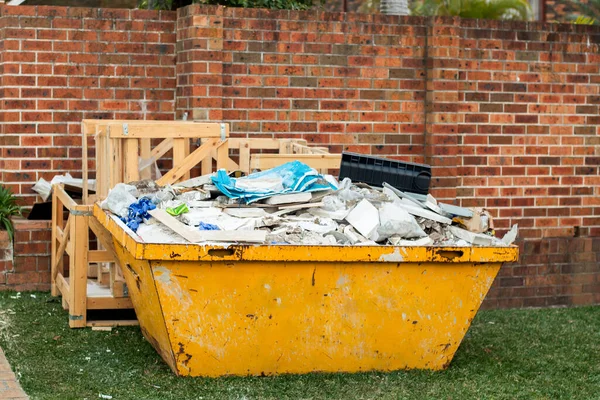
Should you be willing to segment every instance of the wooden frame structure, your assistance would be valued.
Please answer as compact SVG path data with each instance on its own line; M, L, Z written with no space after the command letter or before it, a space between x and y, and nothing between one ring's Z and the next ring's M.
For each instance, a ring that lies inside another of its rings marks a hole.
M62 295L64 308L69 309L69 325L73 328L92 326L108 326L137 324L136 320L89 321L87 310L133 309L116 257L111 236L92 215L93 203L106 197L108 191L118 183L151 178L151 164L172 149L173 159L173 168L156 181L162 185L171 184L189 177L189 171L211 153L215 152L218 168L226 167L227 157L227 140L229 129L227 124L202 124L181 121L83 120L82 124L83 140L83 204L79 204L68 195L60 185L53 186L51 277L52 296ZM96 140L96 194L90 197L88 185L88 159L87 155L88 137L92 134ZM193 152L189 152L191 139L205 139L205 143ZM90 250L90 231L97 237L98 250ZM63 260L65 252L69 257L68 278L65 273ZM96 274L99 283L109 284L108 288L99 286L88 278ZM152 139L163 139L152 149ZM145 168L140 168L141 160L148 160ZM65 222L65 208L69 215Z
M274 167L290 161L299 160L314 168L319 170L324 173L331 169L339 169L341 160L341 154L329 154L327 147L311 147L307 145L307 141L302 139L280 139L258 138L228 138L228 148L238 150L239 158L237 163L230 158L227 161L227 170L240 170L248 175L254 170L261 170ZM212 168L212 161L209 159L202 163L203 174L210 173ZM265 150L278 151L278 153L252 153L252 150Z
M199 123L183 121L83 120L82 124L83 138L83 146L87 149L87 137L94 134L96 141L96 201L105 198L109 190L118 183L134 181L151 178L151 165L172 149L173 168L157 180L158 185L172 184L190 178L190 170L209 156L214 157L217 161L217 168L228 168L228 149L229 125L224 123ZM88 174L87 155L84 151L83 179L84 183L84 201L87 205L87 182ZM203 141L202 145L190 153L191 139ZM152 149L152 139L163 140ZM144 166L140 168L142 161Z
M52 216L52 296L63 296L63 306L69 310L69 327L129 325L137 321L90 321L87 317L87 310L132 308L115 254L111 236L92 215L93 203L104 199L115 184L153 178L151 169L155 162L172 150L173 168L155 181L160 185L172 184L189 178L191 169L200 163L202 174L212 173L215 160L217 169L240 170L247 174L256 169L267 169L292 160L300 160L323 172L340 167L341 154L328 154L326 147L309 147L304 139L229 138L229 125L222 123L202 123L182 121L96 120L82 120L83 172L83 204L76 203L59 184L54 186ZM89 196L87 148L89 136L94 136L96 145L96 180L95 195ZM100 295L90 293L89 277L93 276L90 266L95 265L98 282L109 284L110 288ZM90 230L98 239L98 250L90 250ZM69 275L65 276L63 259L65 253L69 255ZM229 157L229 149L236 149L240 158L237 163ZM200 146L190 152L192 140ZM70 213L65 222L64 208ZM263 150L279 153L256 153Z
M52 296L62 295L63 301L63 307L69 310L69 327L74 328L92 326L136 325L136 321L87 321L87 310L122 309L132 309L131 299L124 297L124 280L112 280L113 293L108 289L102 293L94 295L88 294L88 272L90 264L113 263L111 275L116 274L113 270L117 268L115 263L116 257L112 240L110 233L92 217L92 206L78 204L66 193L61 185L54 185L52 196L51 283ZM105 250L90 250L90 229ZM63 258L65 253L69 256L69 275L65 277ZM69 215L65 223L64 214L65 207ZM97 272L102 275L102 270Z

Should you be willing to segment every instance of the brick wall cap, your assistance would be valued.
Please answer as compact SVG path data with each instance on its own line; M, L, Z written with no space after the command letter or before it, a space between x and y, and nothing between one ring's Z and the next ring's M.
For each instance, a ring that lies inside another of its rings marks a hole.
M16 231L17 230L23 230L44 229L51 229L52 220L29 220L20 217L16 217L12 219Z

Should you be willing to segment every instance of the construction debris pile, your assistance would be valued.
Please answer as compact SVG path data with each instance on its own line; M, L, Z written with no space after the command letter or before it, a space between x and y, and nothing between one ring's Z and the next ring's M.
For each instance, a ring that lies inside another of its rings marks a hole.
M386 184L379 188L352 182L347 178L339 182L332 175L321 175L303 163L297 161L241 178L232 178L223 170L170 186L160 187L151 180L116 185L100 206L110 211L145 243L174 243L229 242L275 244L330 245L458 246L510 246L518 235L516 225L501 239L494 237L492 218L487 211L476 208L470 209L439 203L430 195L425 196L406 193Z

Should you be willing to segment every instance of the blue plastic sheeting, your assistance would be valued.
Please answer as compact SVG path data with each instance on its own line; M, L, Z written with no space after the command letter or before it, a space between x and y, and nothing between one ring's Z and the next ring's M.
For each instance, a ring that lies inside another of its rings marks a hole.
M200 230L220 230L218 226L213 224L208 223L200 222L199 227Z
M240 199L248 204L266 198L279 194L287 194L303 192L309 192L328 189L337 189L314 169L303 163L298 161L293 161L265 171L254 173L242 178L232 178L228 176L226 171L222 169L217 172L216 176L212 177L213 184L225 195L229 198L236 199Z
M146 197L142 197L136 202L131 204L128 209L128 214L127 218L120 218L132 231L136 232L138 228L140 223L142 223L144 219L147 220L152 216L147 212L156 208L156 206L152 203L150 199Z

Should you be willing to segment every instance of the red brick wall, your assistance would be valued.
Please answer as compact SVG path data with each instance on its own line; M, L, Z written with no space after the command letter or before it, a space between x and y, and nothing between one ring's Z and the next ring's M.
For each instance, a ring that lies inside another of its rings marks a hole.
M9 121L0 142L7 167L2 178L27 195L30 183L48 169L78 171L79 120L84 116L178 118L187 113L192 119L230 122L234 136L297 137L328 146L334 152L350 150L433 165L433 195L460 205L486 207L493 213L499 235L517 222L521 228L522 263L504 267L488 299L487 307L600 303L597 286L600 281L597 243L600 232L600 129L600 28L570 25L364 15L315 12L252 10L195 5L179 10L177 15L135 11L12 8L9 16L3 7L4 90L18 94L19 103L10 97L3 104ZM68 53L68 57L93 56L93 62L78 61L84 72L55 72L62 62L43 61L45 71L32 72L33 79L16 82L17 72L39 64L13 61L13 57L64 57L62 52L46 52L39 42L62 46L78 46L87 53ZM126 98L87 99L85 90L103 91L108 81L122 82L125 87L108 89ZM49 98L59 106L56 110L45 109L47 98L37 93L34 104L23 95L50 88ZM53 38L65 29L54 25L61 19L75 25L60 39ZM152 112L142 113L139 96L151 97ZM122 51L115 48L127 34L130 40ZM36 140L50 140L57 147L48 149ZM35 40L13 36L35 31ZM80 101L90 102L90 110L77 110ZM70 94L67 100L56 97L65 90ZM58 78L67 80L66 88L54 81ZM17 31L6 23L24 25ZM41 18L54 12L61 16ZM42 120L25 123L30 117ZM34 28L25 25L48 24Z
M35 198L30 186L41 177L48 179L57 174L67 172L80 177L81 165L81 146L80 125L82 118L174 119L175 83L175 13L138 10L0 6L0 41L2 48L2 136L0 140L0 159L4 162L0 173L0 181L9 186L28 204L32 204Z
M50 289L50 248L51 230L49 221L29 221L21 219L15 219L14 224L15 231L14 244L2 238L5 233L0 231L0 290L14 290L18 291L37 290L46 291ZM6 257L6 253L14 253L14 257Z

